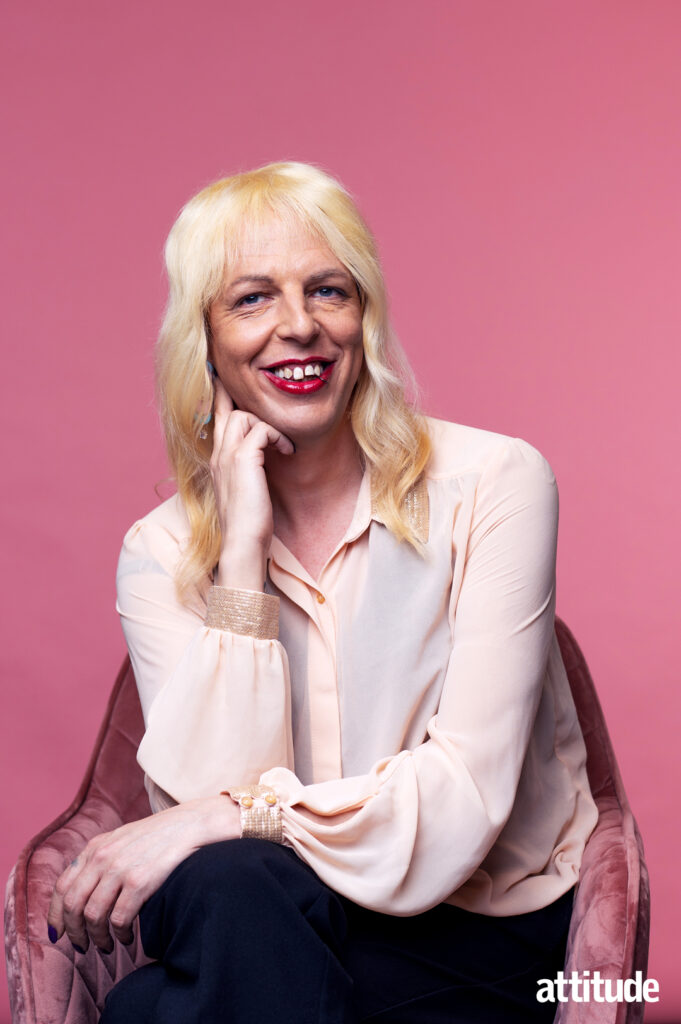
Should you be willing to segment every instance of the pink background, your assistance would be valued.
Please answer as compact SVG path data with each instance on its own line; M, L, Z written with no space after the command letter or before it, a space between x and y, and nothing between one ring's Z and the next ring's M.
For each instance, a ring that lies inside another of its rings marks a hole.
M163 240L179 206L199 187L221 174L283 157L314 161L334 171L356 195L379 239L397 328L423 386L425 408L436 415L527 438L551 460L562 490L558 610L576 632L594 672L630 799L645 840L654 896L650 973L661 982L661 1002L647 1013L650 1023L681 1016L678 958L679 872L678 636L679 364L681 233L681 5L675 0L502 0L294 2L226 3L222 0L119 2L13 0L3 28L2 95L10 101L3 128L2 224L8 244L3 273L3 462L2 825L0 873L5 879L24 842L69 803L82 775L124 646L113 605L115 561L125 528L158 502L153 486L166 472L152 400L152 346L165 294L159 261Z

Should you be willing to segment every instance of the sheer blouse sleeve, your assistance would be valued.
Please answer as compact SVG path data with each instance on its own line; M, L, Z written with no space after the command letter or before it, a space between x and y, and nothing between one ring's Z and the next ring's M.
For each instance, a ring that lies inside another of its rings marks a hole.
M138 687L146 728L137 759L145 771L152 809L159 810L173 802L215 794L231 785L257 781L261 773L270 767L293 767L288 662L281 643L206 625L206 599L197 592L188 606L178 600L173 575L181 550L172 530L152 518L136 523L125 537L117 573L117 604Z

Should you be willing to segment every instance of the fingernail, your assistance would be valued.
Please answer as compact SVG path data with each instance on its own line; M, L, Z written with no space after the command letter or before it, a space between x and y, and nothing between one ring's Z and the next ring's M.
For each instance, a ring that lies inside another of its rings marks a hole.
M52 925L48 925L48 937L50 942L54 944L58 941L58 936L56 928Z
M84 955L86 951L86 950L82 948L78 945L72 942L72 946L75 951L79 953Z

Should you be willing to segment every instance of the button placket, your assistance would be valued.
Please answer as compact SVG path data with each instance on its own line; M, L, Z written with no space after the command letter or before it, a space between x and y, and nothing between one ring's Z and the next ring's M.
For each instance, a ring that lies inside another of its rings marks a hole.
M340 713L337 681L335 647L335 622L330 606L327 602L319 607L316 619L311 621L308 637L308 688L312 770L314 781L319 782L342 777Z
M336 620L332 597L332 593L346 546L342 545L322 571L319 580L314 581L305 573L306 578L301 578L301 572L292 564L281 565L271 561L269 565L270 577L274 585L307 614L307 677L311 742L310 756L313 781L317 782L340 778L342 773L340 710L336 658Z

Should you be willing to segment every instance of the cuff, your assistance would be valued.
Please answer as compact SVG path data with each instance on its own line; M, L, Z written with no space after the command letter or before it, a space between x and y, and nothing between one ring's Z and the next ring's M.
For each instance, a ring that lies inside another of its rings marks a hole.
M239 805L241 820L241 838L252 838L265 839L281 844L283 840L280 802L274 790L267 786L256 785L238 787L223 791L221 795L229 796Z
M208 594L205 625L210 628L220 629L261 639L278 639L279 598L262 592L213 586Z

